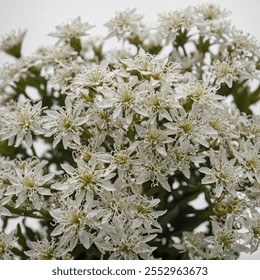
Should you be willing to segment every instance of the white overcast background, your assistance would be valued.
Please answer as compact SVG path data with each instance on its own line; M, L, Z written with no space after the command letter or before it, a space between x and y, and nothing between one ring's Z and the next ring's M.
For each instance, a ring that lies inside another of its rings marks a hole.
M260 41L260 21L259 17L260 7L260 0L201 0L0 0L0 37L13 29L27 29L27 33L25 39L23 47L23 54L28 55L40 46L44 46L55 43L56 39L48 36L47 34L55 30L55 26L65 22L69 19L73 19L80 16L82 20L96 26L90 34L99 35L105 34L106 28L102 25L111 18L117 10L123 10L127 8L137 8L137 12L144 15L144 20L148 23L152 24L156 22L158 13L203 3L213 3L218 4L232 12L230 19L237 28L253 35ZM6 61L12 61L12 59L6 55L0 52L0 69ZM242 255L241 259L256 259L260 260L260 252L250 255ZM255 108L255 114L260 114L260 105Z

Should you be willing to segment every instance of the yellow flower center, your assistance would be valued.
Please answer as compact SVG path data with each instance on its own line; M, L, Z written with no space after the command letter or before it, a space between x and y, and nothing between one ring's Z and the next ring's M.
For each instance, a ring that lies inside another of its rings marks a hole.
M116 163L119 165L126 165L128 163L129 159L129 157L127 155L120 153L116 155Z
M192 130L192 125L190 123L186 122L182 124L181 127L184 133L187 134L191 132Z
M150 207L147 205L140 203L137 205L137 212L143 215L149 214L151 211Z
M51 260L53 257L54 253L54 249L53 248L49 248L42 254L41 259L44 260Z
M67 130L71 129L73 124L71 119L67 116L63 118L62 121L62 127L66 130Z
M80 184L81 182L83 186L93 186L94 182L95 182L94 177L93 175L87 172L83 172L79 177Z
M34 178L27 176L25 178L24 176L23 183L24 187L28 190L33 190L36 186L36 184Z

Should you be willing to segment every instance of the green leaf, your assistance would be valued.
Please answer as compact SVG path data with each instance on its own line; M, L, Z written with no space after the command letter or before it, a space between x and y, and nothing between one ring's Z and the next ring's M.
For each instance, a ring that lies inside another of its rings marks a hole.
M27 248L26 239L23 234L22 231L21 226L19 223L17 226L17 234L18 240L19 246L20 244L23 248Z
M130 139L128 140L134 141L135 133L134 128L133 130L130 126L127 132L127 137Z
M175 39L174 43L174 47L182 46L183 47L186 43L188 39L188 31L185 29L183 32L180 28L180 30L178 34Z
M8 224L9 219L10 217L3 216L2 219L3 224L2 227L3 232L6 228Z
M250 99L250 105L254 104L260 100L260 87L258 87L255 91L251 93L249 97Z
M70 45L73 49L79 53L81 50L81 42L79 38L73 37L70 39Z
M169 223L175 220L175 218L179 215L180 209L180 208L178 205L172 209L168 210L166 214L163 215L159 220L160 225L163 227L164 227Z
M198 44L196 46L199 52L204 53L208 52L209 50L210 45L210 41L209 39L205 41L204 42L204 37L200 36Z
M37 240L38 234L31 229L31 228L26 226L25 221L27 219L23 219L23 225L25 230L26 236L27 237L32 241L33 241Z
M13 247L11 251L12 251L12 253L19 257L22 257L24 254L21 250L15 247Z

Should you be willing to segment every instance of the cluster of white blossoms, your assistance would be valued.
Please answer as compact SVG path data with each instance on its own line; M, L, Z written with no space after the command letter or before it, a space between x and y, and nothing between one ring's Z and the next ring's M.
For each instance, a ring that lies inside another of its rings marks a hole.
M156 258L227 259L236 259L241 252L252 253L260 248L260 117L251 113L251 106L260 100L259 80L260 76L260 47L254 38L234 28L227 19L228 12L215 5L208 4L160 14L155 27L151 28L141 21L143 17L134 10L120 11L105 25L109 30L106 39L94 39L86 33L92 26L78 18L57 27L56 32L49 35L59 38L58 43L52 47L42 48L29 57L18 57L17 46L21 46L21 40L25 32L14 33L1 39L0 49L18 58L15 63L6 63L0 71L0 213L3 218L3 231L0 235L0 259L18 258L45 259L152 259ZM8 235L4 232L9 219L18 216L30 217L40 220L41 230L33 234L28 228L24 233L20 228ZM201 194L207 205L202 211L190 204ZM114 35L121 43L114 49L107 48L106 43ZM206 223L204 232L198 232L196 227ZM226 102L226 96L232 97L231 105Z

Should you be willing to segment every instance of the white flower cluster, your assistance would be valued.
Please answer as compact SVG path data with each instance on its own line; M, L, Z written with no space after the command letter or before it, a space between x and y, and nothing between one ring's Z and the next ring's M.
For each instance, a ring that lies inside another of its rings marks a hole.
M254 252L260 247L260 117L252 115L249 106L260 99L260 90L251 88L251 82L259 83L260 49L256 41L248 35L233 28L226 19L228 12L214 5L209 4L161 14L156 28L150 29L141 22L142 17L131 10L119 12L106 25L109 30L109 37L116 36L125 42L124 49L102 51L107 39L96 44L89 39L88 43L81 38L91 26L78 18L58 27L57 32L50 34L60 39L54 47L39 49L33 56L19 58L15 64L6 64L1 71L0 126L0 185L0 214L7 217L18 215L37 218L47 222L41 240L28 241L26 255L32 259L61 259L86 257L117 259L151 259L155 257L165 258L159 248L167 246L165 251L183 253L190 259L235 259L240 252ZM2 233L0 237L0 258L10 258L9 248L16 240ZM202 215L188 204L202 192L209 204ZM206 220L209 226L209 233L197 233L192 230ZM233 102L231 106L224 103L227 95L233 96ZM37 147L43 145L44 153L39 153ZM188 223L192 219L196 222L194 226Z

